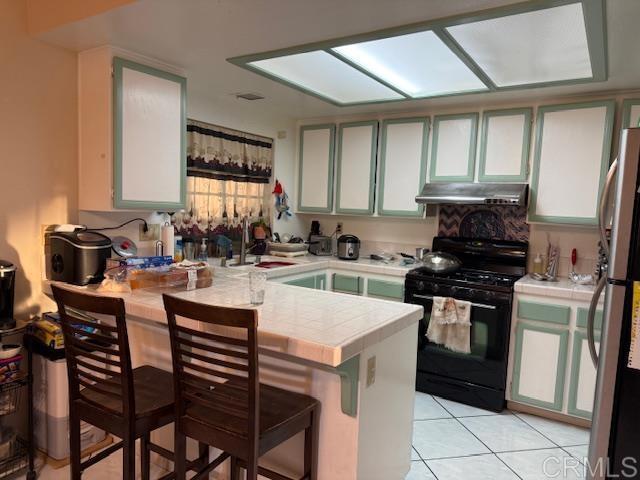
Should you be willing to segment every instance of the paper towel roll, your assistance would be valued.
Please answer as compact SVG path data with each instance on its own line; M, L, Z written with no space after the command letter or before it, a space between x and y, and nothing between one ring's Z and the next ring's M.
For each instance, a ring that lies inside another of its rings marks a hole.
M164 256L174 256L175 243L174 234L174 229L173 225L164 225L161 230L161 241L163 242L164 252Z

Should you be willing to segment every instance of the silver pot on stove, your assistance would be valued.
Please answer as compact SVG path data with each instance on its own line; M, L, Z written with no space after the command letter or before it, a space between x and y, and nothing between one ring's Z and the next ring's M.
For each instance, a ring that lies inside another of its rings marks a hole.
M458 270L462 263L457 257L451 254L443 252L432 252L424 255L422 259L424 266L423 268L429 273L440 274L447 274L452 273Z

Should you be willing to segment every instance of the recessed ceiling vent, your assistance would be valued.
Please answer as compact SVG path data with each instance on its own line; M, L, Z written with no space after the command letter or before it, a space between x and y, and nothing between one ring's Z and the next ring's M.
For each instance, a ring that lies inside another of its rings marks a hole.
M236 98L240 99L244 99L250 101L260 100L265 98L265 97L261 95L256 93L252 93L248 92L249 93L237 93L235 94Z

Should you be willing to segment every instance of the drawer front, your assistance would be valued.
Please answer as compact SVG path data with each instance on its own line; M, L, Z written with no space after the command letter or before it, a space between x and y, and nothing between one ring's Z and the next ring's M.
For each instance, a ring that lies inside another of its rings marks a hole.
M587 328L588 308L584 308L580 307L577 311L577 318L576 323L577 327ZM602 326L603 318L603 310L596 310L595 319L595 329L601 330Z
M308 276L310 277L305 277L292 280L284 282L285 284L290 285L308 288L312 288L312 289L316 288L316 283L315 276Z
M319 274L321 275L316 275L315 280L315 288L321 290L326 290L327 281L327 277L326 274Z
M334 291L358 294L359 296L363 291L363 278L358 276L351 276L339 274L333 274L333 289Z
M519 318L539 321L564 325L568 325L570 316L570 307L566 306L540 303L527 301L518 301L518 316Z
M399 300L403 300L404 296L404 283L373 279L369 279L367 285L367 295L370 296L386 298Z

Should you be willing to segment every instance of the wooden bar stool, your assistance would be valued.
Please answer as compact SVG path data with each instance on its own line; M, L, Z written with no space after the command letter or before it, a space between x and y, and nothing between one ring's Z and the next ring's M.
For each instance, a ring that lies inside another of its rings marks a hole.
M150 451L155 452L173 460L173 454L161 447L150 442L150 432L175 420L172 373L147 365L132 369L125 317L125 307L122 299L103 297L76 292L53 285L52 290L58 306L64 337L69 384L70 465L71 469L71 480L80 480L84 470L121 448L123 449L123 467L122 480L135 480L135 440L141 438L141 479L146 480L150 479ZM83 463L81 459L80 421L85 421L122 439L120 442L100 452ZM96 324L88 315L100 314L115 318L115 326L102 323ZM86 331L96 327L96 331Z
M274 480L293 480L274 471L258 466L259 457L299 432L305 431L304 472L300 480L315 480L317 476L317 458L320 404L315 398L259 383L259 368L257 338L257 312L253 310L210 306L184 300L168 295L163 295L169 325L174 372L176 411L175 466L176 480L184 480L186 472L186 437L193 438L225 452L193 479L200 479L227 457L231 455L231 479L238 480L241 467L247 469L247 480L256 480L258 474ZM207 331L200 331L177 323L176 316L218 327Z

